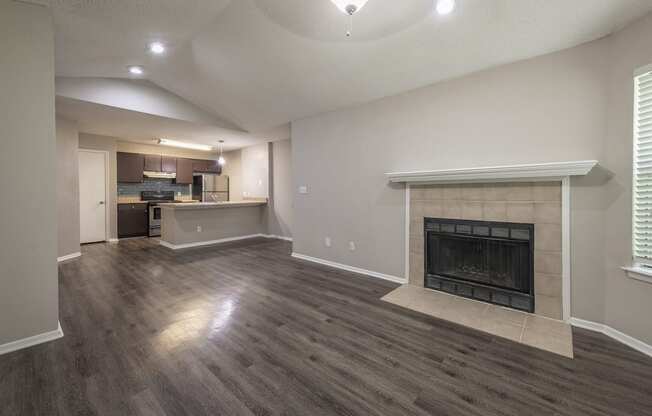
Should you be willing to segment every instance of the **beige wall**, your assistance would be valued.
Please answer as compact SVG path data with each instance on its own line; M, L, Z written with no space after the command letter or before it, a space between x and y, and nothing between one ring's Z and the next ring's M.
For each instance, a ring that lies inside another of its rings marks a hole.
M291 139L271 142L270 153L271 158L270 179L270 197L268 207L268 217L267 221L269 234L292 238L292 197L293 193L292 178Z
M0 345L57 329L58 323L57 240L57 209L48 204L56 200L56 145L54 103L54 39L52 19L47 8L27 3L2 1L0 8L0 92L0 190L3 196L0 200L0 291ZM39 171L43 175L37 180L35 176Z
M269 143L266 142L241 149L242 190L242 194L244 198L269 198L269 177L270 173L269 158L270 154L269 149Z
M652 330L648 318L652 313L652 285L628 279L619 267L631 263L631 173L633 74L635 68L652 62L652 18L648 16L616 35L560 52L496 68L367 104L298 121L292 124L294 185L308 185L309 193L301 196L294 188L294 248L296 252L397 276L404 275L404 188L388 184L382 173L390 171L449 168L588 159L598 159L602 167L584 178L572 180L571 202L572 206L572 316L606 324L652 344ZM325 235L332 238L334 247L326 248L322 242ZM352 253L346 246L348 241L356 241L358 248Z
M56 121L57 157L57 194L58 236L58 256L60 257L80 252L79 191L78 152L79 141L76 123L57 116Z

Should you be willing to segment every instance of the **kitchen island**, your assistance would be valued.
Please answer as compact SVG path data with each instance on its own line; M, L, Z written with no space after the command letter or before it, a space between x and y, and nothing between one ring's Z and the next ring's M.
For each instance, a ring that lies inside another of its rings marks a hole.
M160 244L171 249L181 249L261 236L265 234L265 208L268 203L264 200L245 200L211 203L161 203L161 237Z

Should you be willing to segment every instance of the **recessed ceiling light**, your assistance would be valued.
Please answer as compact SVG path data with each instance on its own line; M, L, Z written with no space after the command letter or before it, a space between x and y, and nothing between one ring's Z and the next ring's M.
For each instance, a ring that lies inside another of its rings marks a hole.
M133 65L135 66L129 66L128 68L129 72L133 75L141 75L145 72L144 71L143 67Z
M166 49L164 44L160 42L153 42L149 44L149 50L151 53L159 55L165 53Z
M456 3L455 0L437 0L436 8L437 12L441 15L445 15L451 13L455 8Z

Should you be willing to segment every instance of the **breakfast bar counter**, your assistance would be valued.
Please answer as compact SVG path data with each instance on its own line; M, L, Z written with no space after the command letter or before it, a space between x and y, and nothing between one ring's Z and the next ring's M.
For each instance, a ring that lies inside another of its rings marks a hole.
M265 220L267 200L245 200L211 203L161 203L161 237L160 244L171 249L180 249L214 244L248 238L263 236L265 231Z

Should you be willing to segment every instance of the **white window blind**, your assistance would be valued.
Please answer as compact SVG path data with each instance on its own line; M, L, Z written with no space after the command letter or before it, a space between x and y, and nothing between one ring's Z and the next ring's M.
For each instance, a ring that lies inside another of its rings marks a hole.
M635 77L634 144L633 177L633 246L634 258L643 263L652 264L652 71L647 71Z

